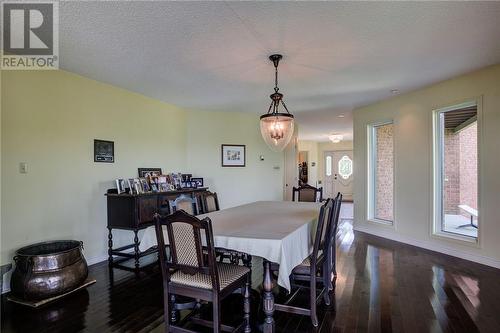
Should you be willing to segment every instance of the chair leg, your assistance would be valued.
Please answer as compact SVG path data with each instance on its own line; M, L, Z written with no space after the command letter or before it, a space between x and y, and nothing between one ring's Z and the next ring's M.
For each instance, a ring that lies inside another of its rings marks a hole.
M173 293L170 297L171 304L170 317L170 321L171 319L172 323L176 323L178 321L179 317L179 313L176 309L175 302L176 304L176 297Z
M216 333L220 333L221 331L221 321L220 306L220 302L218 296L218 295L214 297L213 302L213 332Z
M332 247L329 247L328 250L328 254L325 263L326 261L326 266L327 268L325 272L325 277L326 275L327 279L325 286L328 289L326 290L331 290L332 288L332 282L331 284L333 265L332 267L333 257L333 251Z
M337 276L336 267L336 249L334 246L332 253L332 271L335 278Z
M331 277L331 274L326 260L323 266L323 287L325 290L323 294L323 298L326 305L329 306L330 304L329 289Z
M318 327L318 321L316 307L317 307L316 300L316 281L313 275L311 275L310 292L310 301L311 313L310 317L311 317L312 324L314 327Z
M166 288L164 288L164 331L165 333L169 333L170 332L169 323L170 312L169 311L169 297Z
M244 331L245 333L249 333L251 332L250 319L251 303L250 305L250 276L249 274L245 285L245 286L243 290L244 302L243 307L244 305L244 318L245 324Z
M329 277L328 290L333 290L333 280L336 276L337 275L336 270L336 248L334 244L331 248L331 252L330 265Z

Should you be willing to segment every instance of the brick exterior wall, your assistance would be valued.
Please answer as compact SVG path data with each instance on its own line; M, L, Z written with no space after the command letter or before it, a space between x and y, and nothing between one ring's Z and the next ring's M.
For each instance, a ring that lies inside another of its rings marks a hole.
M476 209L478 208L477 201L478 194L477 189L478 174L477 171L477 123L476 123L456 133L449 129L445 129L444 142L444 166L445 176L443 206L445 214L462 214L468 217L469 215L459 210L458 205L464 204Z
M393 168L394 164L394 147L393 140L394 124L387 124L376 128L376 140L377 144L376 149L376 153L377 161L375 173L376 185L375 212L375 218L393 221L393 192L394 172Z
M458 214L458 207L460 199L460 183L459 168L460 150L459 148L460 144L459 135L451 129L445 129L444 136L444 187L443 208L445 214Z
M460 132L459 131L460 141L460 167L459 171L460 175L460 204L464 204L478 210L477 197L478 199L478 168L477 163L478 159L477 128L477 122Z

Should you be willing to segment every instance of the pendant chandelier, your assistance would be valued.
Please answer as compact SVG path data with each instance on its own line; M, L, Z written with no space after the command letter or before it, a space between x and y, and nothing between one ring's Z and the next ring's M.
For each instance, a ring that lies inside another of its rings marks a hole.
M278 66L279 62L282 58L282 55L278 54L274 54L268 58L273 62L275 69L275 82L274 93L270 95L271 103L268 112L260 117L260 127L262 136L267 145L274 151L278 152L283 150L291 140L294 130L294 116L290 114L283 100L283 94L279 93L278 82ZM281 104L285 112L279 112L280 104Z

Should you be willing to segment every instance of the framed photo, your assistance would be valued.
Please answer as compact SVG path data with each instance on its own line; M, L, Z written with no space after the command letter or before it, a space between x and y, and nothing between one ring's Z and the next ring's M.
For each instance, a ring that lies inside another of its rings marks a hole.
M134 190L136 194L140 194L143 193L142 188L142 186L139 178L134 178L133 182L134 184Z
M190 187L192 188L196 188L194 189L198 188L198 183L195 181L191 180L190 183Z
M134 194L134 180L133 178L129 178L128 180L127 178L127 182L129 190L129 194Z
M129 192L131 194L139 194L143 192L142 189L141 183L139 179L140 178L130 178L129 180L128 178Z
M182 187L185 188L191 188L191 183L190 181L192 177L192 174L181 174L182 180Z
M237 145L221 144L221 159L222 167L245 167L246 163L246 145Z
M160 168L138 168L138 174L140 178L146 178L152 176L158 176L162 174L162 169Z
M118 194L125 193L126 191L126 181L123 179L116 179L117 192Z
M204 183L203 178L199 178L193 177L191 179L191 187L193 187L192 184L194 183L196 184L195 188L203 187L204 185Z
M151 191L151 189L147 179L142 177L140 178L139 178L141 186L142 192L146 193Z
M95 139L94 142L94 162L114 163L114 142L112 141L108 141Z

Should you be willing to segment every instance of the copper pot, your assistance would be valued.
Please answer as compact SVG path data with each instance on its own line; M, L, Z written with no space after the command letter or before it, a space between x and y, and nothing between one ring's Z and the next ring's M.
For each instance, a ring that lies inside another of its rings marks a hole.
M11 278L11 290L14 295L26 300L38 300L53 297L68 292L84 283L88 275L88 266L82 252L83 246L83 242L72 240L62 240L39 243L24 247L18 250L14 259L16 265Z

